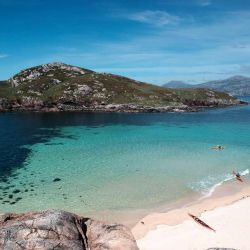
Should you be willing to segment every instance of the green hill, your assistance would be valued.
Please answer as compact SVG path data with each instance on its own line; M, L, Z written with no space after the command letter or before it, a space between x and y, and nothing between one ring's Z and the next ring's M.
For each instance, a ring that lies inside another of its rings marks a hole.
M137 81L124 77L116 75L103 73L98 73L90 70L61 63L51 63L27 69L20 72L7 81L0 82L0 108L3 110L21 110L54 111L66 110L101 111L129 111L133 112L142 111L172 111L193 110L200 106L204 107L211 106L224 106L240 104L239 100L227 94L205 89L190 89L186 90L180 89L169 89Z

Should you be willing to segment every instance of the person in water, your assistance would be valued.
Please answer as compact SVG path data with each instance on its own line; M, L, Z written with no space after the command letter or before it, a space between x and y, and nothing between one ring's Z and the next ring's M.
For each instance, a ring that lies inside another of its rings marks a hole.
M241 176L239 172L236 172L235 175L237 178L240 178Z
M220 145L216 145L216 146L211 147L211 149L219 150L223 150L224 148L224 147Z

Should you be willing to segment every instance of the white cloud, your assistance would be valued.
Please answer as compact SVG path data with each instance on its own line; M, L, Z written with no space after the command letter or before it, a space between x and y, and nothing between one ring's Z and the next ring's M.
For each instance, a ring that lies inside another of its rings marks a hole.
M214 18L210 18L205 22L200 22L194 19L194 22L182 22L172 28L164 26L158 29L147 29L146 32L126 35L120 40L115 41L111 40L106 42L95 41L88 46L88 50L85 50L86 46L83 39L82 49L75 51L70 48L68 50L56 51L48 61L62 61L73 64L100 71L106 71L126 76L148 82L161 84L168 81L176 79L185 81L191 79L195 80L197 83L220 78L226 78L238 74L242 74L250 76L249 64L250 50L250 32L248 28L250 24L250 11L236 11L234 12L222 12Z
M129 20L136 21L141 23L145 23L157 26L160 26L171 25L179 23L180 19L178 16L172 15L167 12L163 11L155 10L157 11L148 10L146 11L129 14L127 17Z

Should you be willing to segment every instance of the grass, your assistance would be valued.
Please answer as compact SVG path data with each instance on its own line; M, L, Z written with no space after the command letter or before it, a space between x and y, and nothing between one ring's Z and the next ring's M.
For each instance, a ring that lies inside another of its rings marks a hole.
M124 77L110 74L101 74L86 70L84 75L77 74L69 76L69 72L66 72L62 69L58 68L57 70L49 71L35 80L22 82L19 86L13 89L8 81L4 81L0 82L0 97L5 97L11 99L20 98L23 96L31 96L42 100L46 103L71 102L87 104L97 103L98 104L105 103L124 104L128 103L131 104L157 106L183 104L190 104L191 102L195 102L199 104L203 104L213 97L216 99L224 99L229 100L236 99L226 94L206 89L169 89L150 84L147 84ZM78 89L78 85L88 85L93 91L87 95L81 94L76 94ZM53 79L57 79L61 81L60 83L53 83ZM27 70L26 72L20 74L27 75ZM65 91L71 91L68 95ZM36 67L34 69L38 70L40 68ZM38 91L42 95L37 95Z
M0 81L0 98L7 98L13 94L13 91L9 82L7 81Z

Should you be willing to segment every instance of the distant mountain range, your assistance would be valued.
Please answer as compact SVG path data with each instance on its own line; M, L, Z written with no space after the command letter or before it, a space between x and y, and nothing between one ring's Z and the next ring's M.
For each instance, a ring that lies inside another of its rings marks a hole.
M241 104L242 102L236 98L223 93L206 89L171 89L141 82L121 76L111 74L94 72L94 71L62 63L50 63L30 68L23 70L8 80L0 82L0 111L20 110L45 111L91 111L114 112L173 112L194 111L202 107L219 107Z
M219 91L228 93L235 96L250 96L250 77L238 76L234 76L223 80L219 80L211 81L200 84L194 85L179 81L172 81L165 84L163 86L167 88L206 88Z
M182 81L171 81L163 85L163 87L170 88L192 88L192 85L184 82Z

